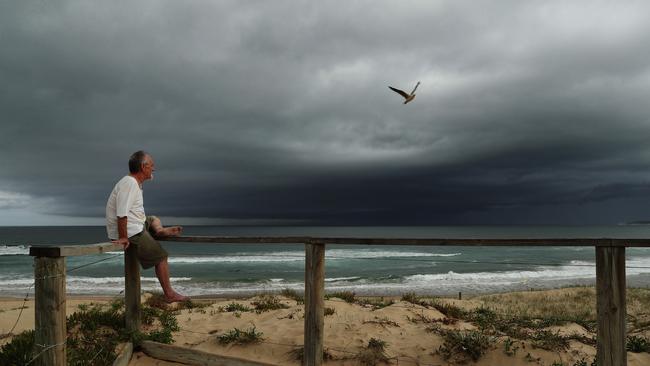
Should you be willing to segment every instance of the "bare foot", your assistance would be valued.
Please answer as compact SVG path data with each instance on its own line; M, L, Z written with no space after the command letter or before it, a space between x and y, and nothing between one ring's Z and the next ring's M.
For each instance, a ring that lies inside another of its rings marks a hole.
M171 297L165 296L165 300L167 303L180 302L186 301L190 300L190 298L177 293L174 293Z
M156 234L163 237L166 236L179 236L182 232L182 227L180 226L173 226L169 227L166 227L157 232Z

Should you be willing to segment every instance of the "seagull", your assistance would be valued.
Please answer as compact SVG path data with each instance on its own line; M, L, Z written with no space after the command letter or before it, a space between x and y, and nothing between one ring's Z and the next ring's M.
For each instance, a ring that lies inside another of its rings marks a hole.
M403 104L407 104L408 103L414 99L416 95L415 92L417 88L420 84L419 80L412 92L408 94L402 90L388 86L389 88L399 94L405 98L405 100Z

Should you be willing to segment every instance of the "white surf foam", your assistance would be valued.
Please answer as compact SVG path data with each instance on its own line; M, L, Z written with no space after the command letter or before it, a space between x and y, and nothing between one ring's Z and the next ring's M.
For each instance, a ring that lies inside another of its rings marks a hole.
M538 266L522 271L478 272L462 273L451 271L446 273L424 274L378 279L370 279L357 276L331 277L325 279L327 291L354 291L360 294L398 294L412 291L428 293L453 293L453 291L488 292L530 288L548 288L562 285L594 283L595 277L595 265L594 261L575 260L564 266ZM188 295L217 294L254 293L260 291L279 291L285 288L296 289L304 288L303 282L299 281L275 278L253 282L220 282L214 281L198 282L189 277L175 277L171 280L179 291ZM120 276L103 277L67 276L67 293L117 294L124 290L124 278ZM27 291L33 292L34 277L10 273L0 275L0 292L18 294ZM627 276L650 275L650 257L632 257L627 260ZM142 288L148 291L159 290L158 280L153 277L142 277Z
M326 278L325 281L326 283L331 282L351 281L352 281L361 279L362 278L357 276L353 276L351 277L344 277L330 278Z
M29 246L27 245L0 245L0 256L11 255L28 255L29 253Z
M421 257L452 257L459 256L463 253L442 253L420 252L395 251L377 250L340 249L339 249L335 249L331 250L326 250L326 258L341 259L362 259L385 258L398 258Z
M168 259L170 263L187 263L191 264L202 263L219 263L256 262L302 262L305 260L304 251L287 251L283 252L274 252L257 255L251 255L243 253L239 254L218 256L172 256ZM461 255L463 253L439 253L417 252L385 251L351 250L333 249L335 250L327 250L325 255L327 260L334 260L392 258L452 257Z
M289 256L269 255L238 255L234 256L230 255L226 256L190 256L176 257L172 256L168 258L169 263L184 263L189 264L212 263L224 263L255 262L300 262L304 261L304 254L301 258L297 253L294 257Z
M595 262L578 260L572 260L569 265L559 266L538 266L526 271L479 272L469 273L456 273L452 271L444 274L432 274L408 276L404 278L406 283L421 284L429 282L433 283L448 282L460 284L471 283L482 283L505 284L524 283L528 281L551 280L595 279L596 273ZM626 260L626 275L636 275L650 273L650 257L634 257Z

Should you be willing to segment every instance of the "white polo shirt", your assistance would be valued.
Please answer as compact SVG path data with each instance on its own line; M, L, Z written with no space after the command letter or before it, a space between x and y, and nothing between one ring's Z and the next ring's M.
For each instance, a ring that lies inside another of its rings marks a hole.
M143 198L142 189L134 177L127 175L117 182L108 199L106 206L106 228L109 239L114 240L119 238L117 219L119 217L127 217L127 236L131 237L141 232L143 229L146 217L143 205Z

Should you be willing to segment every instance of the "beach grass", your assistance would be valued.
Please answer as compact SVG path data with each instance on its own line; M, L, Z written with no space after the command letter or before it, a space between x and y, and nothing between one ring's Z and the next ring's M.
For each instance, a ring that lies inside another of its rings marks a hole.
M262 333L256 330L255 325L247 329L241 330L237 328L232 329L225 333L217 337L218 342L223 345L228 344L236 344L241 345L261 342L264 338Z
M596 295L594 287L583 287L568 291L553 290L547 291L540 291L518 292L480 296L473 299L479 300L486 306L502 313L508 314L514 317L533 318L567 318L596 320ZM628 289L628 298L630 294L635 289Z
M374 338L370 338L367 345L360 350L355 357L361 365L369 366L373 366L377 365L381 363L386 363L390 361L389 357L386 353L387 343L380 339Z
M348 303L355 303L356 299L356 294L353 292L347 291L344 291L340 292L336 292L330 293L325 295L325 300L329 300L333 298L338 298Z
M68 364L81 366L88 365L112 365L116 356L115 349L120 342L132 342L137 345L145 339L168 344L174 342L172 333L180 329L175 316L176 310L161 309L143 303L142 312L143 329L139 332L130 332L126 330L125 325L124 301L120 298L108 303L102 304L97 303L81 304L75 312L67 317L66 321L67 333L66 346ZM33 352L34 346L34 330L29 330L14 336L11 341L0 348L0 360L7 360L7 365L26 365L34 358Z
M253 309L245 305L239 303L233 302L225 306L222 306L218 307L218 311L221 312L248 312L253 311Z
M257 300L250 302L255 307L255 311L258 313L274 310L290 308L287 304L282 303L280 299L273 295L269 294L259 295Z
M297 305L301 305L304 304L304 294L303 294L298 293L298 291L292 289L286 288L279 293L283 296L292 299L296 301Z
M437 351L445 360L462 363L469 361L476 361L496 344L496 339L480 331L473 331L447 330L441 332L444 341Z

